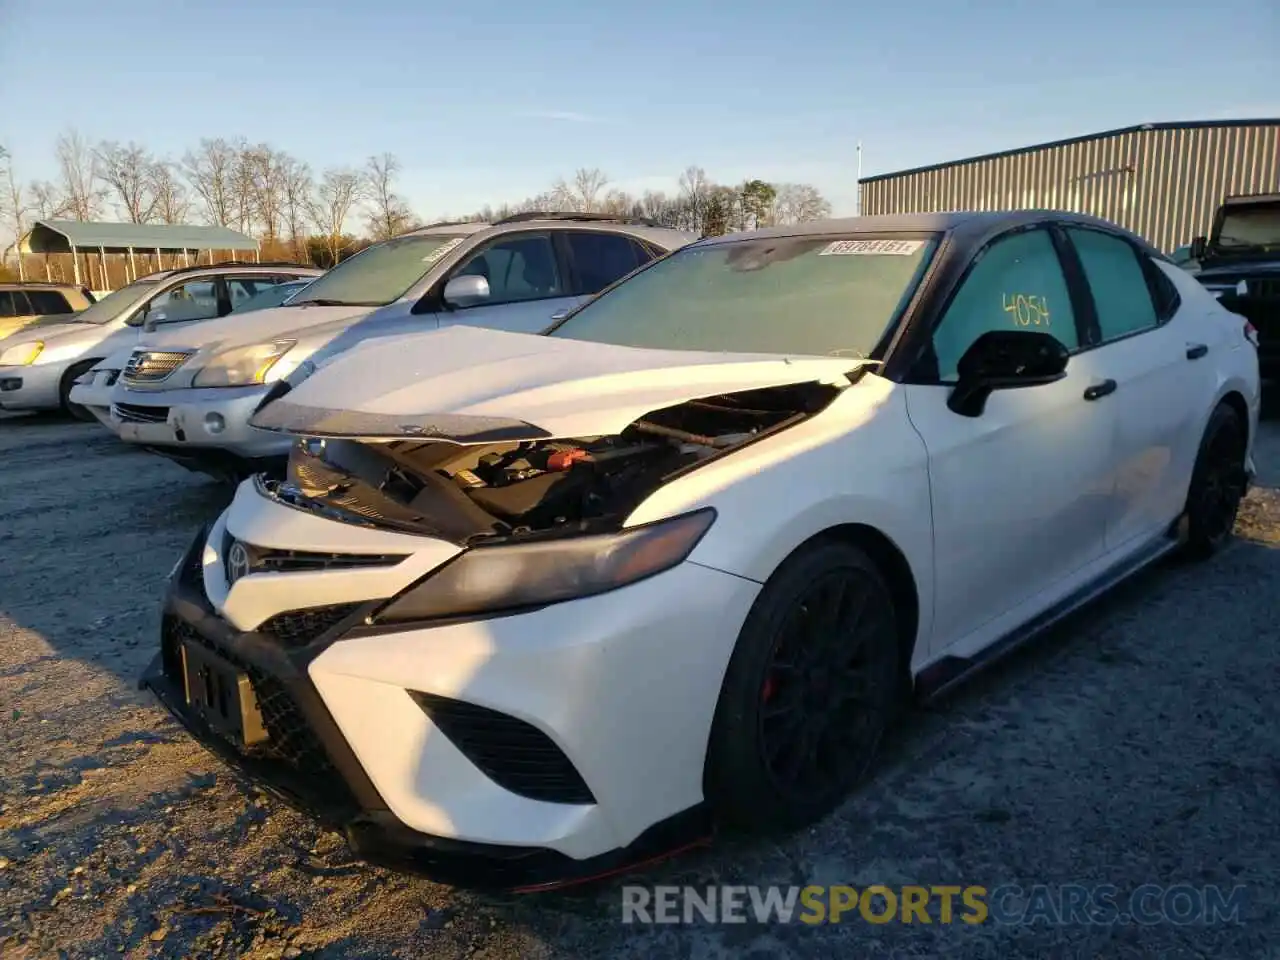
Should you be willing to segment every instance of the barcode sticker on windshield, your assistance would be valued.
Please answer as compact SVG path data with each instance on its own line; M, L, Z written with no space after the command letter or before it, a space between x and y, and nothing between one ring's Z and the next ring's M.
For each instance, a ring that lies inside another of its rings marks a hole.
M820 256L837 255L910 255L916 253L923 245L923 241L913 240L842 240L833 242L819 252Z
M431 252L422 258L422 262L430 264L436 262L453 249L462 243L464 238L453 238Z

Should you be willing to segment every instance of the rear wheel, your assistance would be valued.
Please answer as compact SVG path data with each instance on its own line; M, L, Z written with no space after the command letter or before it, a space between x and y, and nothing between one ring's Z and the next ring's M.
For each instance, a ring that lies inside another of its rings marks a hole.
M91 412L85 407L70 400L70 393L78 378L93 368L99 361L95 359L81 362L70 367L61 379L59 392L61 407L68 414L78 420L86 422L98 422Z
M874 563L856 546L835 540L811 547L787 561L765 585L745 623L724 679L708 749L705 789L715 817L725 825L755 832L791 831L810 824L833 812L874 766L880 746L901 704L897 617L891 593Z
M1188 552L1196 558L1206 558L1219 551L1231 538L1246 484L1245 460L1246 452L1246 428L1238 413L1228 405L1222 403L1214 410L1204 433L1189 489L1186 511Z

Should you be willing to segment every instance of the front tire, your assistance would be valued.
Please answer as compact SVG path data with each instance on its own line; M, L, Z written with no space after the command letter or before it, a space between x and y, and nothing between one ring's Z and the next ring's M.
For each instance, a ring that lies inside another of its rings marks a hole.
M75 419L84 422L97 422L97 418L85 407L70 400L70 393L79 377L93 368L100 361L96 360L88 360L72 366L66 372L61 379L59 389L60 403L63 411Z
M709 743L704 788L714 816L722 825L755 833L791 832L820 820L837 808L873 767L902 701L897 613L890 590L873 561L854 544L830 540L804 549L784 563L763 588L744 624L723 682Z
M1245 425L1236 411L1226 404L1220 404L1214 411L1206 428L1194 468L1186 505L1187 551L1195 559L1205 559L1220 551L1231 539L1246 485L1245 459L1247 446Z

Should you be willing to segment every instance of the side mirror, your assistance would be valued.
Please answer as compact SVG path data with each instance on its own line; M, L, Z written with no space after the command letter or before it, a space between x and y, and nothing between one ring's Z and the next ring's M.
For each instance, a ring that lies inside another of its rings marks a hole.
M1200 260L1204 257L1207 246L1207 238L1202 236L1194 238L1190 245L1190 259L1195 260Z
M1063 343L1051 335L1040 331L1005 330L987 332L978 337L961 358L957 366L958 382L947 401L949 409L960 415L977 418L983 412L987 398L993 390L1025 388L1053 383L1065 377L1069 351Z
M481 276L466 275L455 277L449 280L443 291L443 298L447 304L460 307L473 305L489 298L490 290L487 279Z
M1241 279L1236 286L1234 292L1237 297L1244 298L1248 297L1249 293L1249 285L1247 279Z

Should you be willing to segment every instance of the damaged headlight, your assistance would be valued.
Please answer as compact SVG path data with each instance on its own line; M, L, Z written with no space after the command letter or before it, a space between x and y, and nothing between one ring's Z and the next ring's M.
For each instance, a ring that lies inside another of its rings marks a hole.
M193 387L225 387L263 384L270 370L295 344L295 340L279 340L271 342L230 349L215 355L193 378Z
M514 545L475 548L465 552L388 604L374 618L374 623L397 623L493 612L547 604L603 593L638 581L674 567L686 559L714 522L715 510L705 509L612 534L587 536Z

